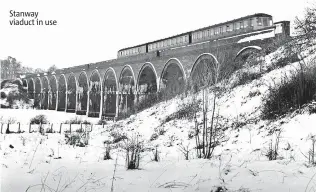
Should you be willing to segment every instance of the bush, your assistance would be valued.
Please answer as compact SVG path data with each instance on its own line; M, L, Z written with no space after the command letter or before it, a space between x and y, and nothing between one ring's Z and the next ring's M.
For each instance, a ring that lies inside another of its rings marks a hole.
M30 124L47 124L48 122L47 117L44 115L38 115L34 117L30 120Z
M158 133L153 133L150 138L150 141L154 141L154 140L158 139L159 136Z
M97 123L97 125L106 125L107 123L105 119L100 119Z
M88 132L84 132L82 133L77 133L65 134L66 144L73 145L73 146L86 147L84 146L88 145L89 134Z
M168 116L163 120L162 125L172 120L177 119L187 119L192 120L197 112L200 110L200 106L201 100L195 101L195 100L190 102L181 104L178 108L179 108L177 111L172 114Z
M107 140L105 141L104 142L105 148L104 157L103 155L103 160L108 160L112 159L111 155L110 154L112 147L111 146L112 142Z
M81 118L77 117L74 118L70 120L67 120L63 123L66 124L90 124L92 123L86 120L82 120Z
M273 69L277 68L281 68L289 64L299 61L299 59L297 55L297 54L290 53L286 53L285 52L286 56L282 55L284 56L280 58L274 58L274 60L272 62Z
M7 97L5 93L3 92L1 92L1 99L5 99Z
M270 91L268 95L263 99L262 119L275 119L280 116L300 108L302 105L307 103L315 99L316 89L316 67L311 67L303 71L299 71L294 74L292 78L284 77L282 80L280 85L276 87L270 87Z
M122 146L126 153L126 163L127 169L138 169L140 164L141 154L142 153L144 152L144 141L139 138L139 136L134 136L125 140L124 139L124 143Z
M160 101L158 95L155 93L150 93L146 95L144 95L145 99L144 97L140 102L139 101L135 107L136 111L138 112L151 107Z
M256 72L258 73L252 71L246 70L248 71L244 70L240 72L236 75L238 75L238 79L232 86L232 88L234 88L241 85L244 85L252 81L261 77L263 75L259 72Z

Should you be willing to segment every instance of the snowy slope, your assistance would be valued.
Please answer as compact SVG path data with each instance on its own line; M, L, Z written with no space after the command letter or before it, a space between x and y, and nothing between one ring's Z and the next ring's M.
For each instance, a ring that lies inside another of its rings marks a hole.
M189 139L188 135L194 126L193 120L179 119L173 120L163 123L166 118L179 109L183 102L188 102L192 101L192 94L186 98L181 96L166 102L161 103L121 121L107 124L104 129L100 126L96 126L90 134L89 145L83 148L66 145L64 134L48 134L44 136L34 133L30 133L1 135L1 191L24 191L31 186L28 191L39 191L43 188L53 191L91 191L111 191L116 156L118 158L117 169L114 176L114 191L196 191L209 192L219 186L225 187L230 191L260 191L267 192L276 191L281 192L296 191L315 191L315 168L310 166L306 157L311 146L311 142L308 138L309 134L316 134L316 114L310 114L306 112L289 114L283 118L272 122L261 120L262 98L268 94L268 85L276 86L283 75L289 74L298 67L298 63L292 64L266 73L260 78L249 83L224 92L217 102L219 114L228 120L225 135L229 139L215 150L214 156L211 160L197 159L194 148L195 144L194 138ZM154 148L158 146L160 162L152 162L153 154L150 150L142 153L141 170L126 170L124 150L112 149L112 160L102 160L105 149L103 142L109 138L110 133L115 131L131 135L138 133L145 142L147 147ZM6 119L15 115L23 122L28 122L28 119L36 114L42 113L47 114L51 122L56 122L72 118L74 114L66 114L62 112L56 112L33 110L0 110L0 116ZM279 152L281 159L269 162L265 154L271 141L275 139L268 131L274 128L283 129L280 141ZM190 160L186 160L178 148L181 144L190 148ZM156 128L165 130L164 134L159 136L156 140L149 141ZM270 65L269 56L267 56L265 65ZM213 98L212 91L208 95L209 100ZM232 77L229 82L233 83L235 76ZM203 94L199 93L196 97L201 98ZM259 70L255 67L247 70ZM9 148L10 144L15 148ZM236 127L238 123L242 126Z

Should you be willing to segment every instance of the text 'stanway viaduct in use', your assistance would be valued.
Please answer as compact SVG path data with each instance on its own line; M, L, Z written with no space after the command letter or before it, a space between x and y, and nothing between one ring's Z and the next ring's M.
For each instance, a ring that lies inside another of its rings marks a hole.
M29 75L23 79L23 85L27 87L30 98L34 99L35 108L70 112L95 117L117 117L122 113L129 111L139 102L161 92L166 93L170 96L176 95L182 92L189 81L198 86L204 86L200 83L199 76L212 76L212 71L203 70L203 66L213 66L218 62L222 65L232 66L246 56L264 49L276 40L290 35L290 21L273 22L272 16L264 13L258 13L233 20L158 40L122 49L118 51L117 59L105 61L61 69L54 72Z

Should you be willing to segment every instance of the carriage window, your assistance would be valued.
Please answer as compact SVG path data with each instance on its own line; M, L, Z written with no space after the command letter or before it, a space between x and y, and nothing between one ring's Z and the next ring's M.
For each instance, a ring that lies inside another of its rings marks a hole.
M244 28L247 28L248 26L248 21L246 19L244 22Z
M235 23L236 29L239 30L240 26L240 24L239 23Z
M259 16L257 19L258 26L262 26L262 20Z
M231 30L229 25L226 26L226 31L229 32L231 31L229 30Z
M268 26L268 23L267 18L263 18L263 26Z
M244 26L243 22L240 22L240 29L243 29L244 27Z
M250 26L253 27L254 26L253 23L253 19L251 17L250 22Z
M174 39L176 38L172 39L172 45L175 45L176 43L176 39Z

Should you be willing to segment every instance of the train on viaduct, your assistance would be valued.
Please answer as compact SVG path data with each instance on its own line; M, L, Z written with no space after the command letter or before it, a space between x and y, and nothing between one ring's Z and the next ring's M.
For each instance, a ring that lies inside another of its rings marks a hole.
M32 74L24 77L22 81L28 92L29 98L34 100L34 108L45 110L55 110L75 113L79 115L102 118L107 117L118 117L122 114L134 108L142 99L146 99L148 95L154 95L163 91L172 95L176 95L182 92L190 80L199 82L198 78L212 75L210 71L204 70L205 66L228 65L233 66L238 58L242 58L246 54L262 50L279 38L290 35L290 21L273 22L272 16L264 13L258 13L236 19L151 42L118 50L117 59L59 69L50 73Z

